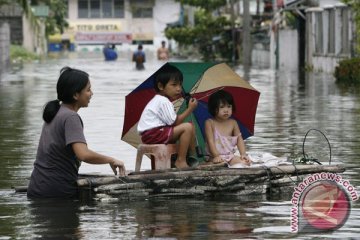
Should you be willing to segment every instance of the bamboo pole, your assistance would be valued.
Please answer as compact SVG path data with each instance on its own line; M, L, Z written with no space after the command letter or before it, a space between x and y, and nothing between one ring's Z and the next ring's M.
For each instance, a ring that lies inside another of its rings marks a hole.
M243 44L243 64L245 69L248 69L251 65L251 48L252 50L251 43L251 23L250 8L249 1L245 0L243 2L243 11L244 9L243 16L243 40L242 38Z

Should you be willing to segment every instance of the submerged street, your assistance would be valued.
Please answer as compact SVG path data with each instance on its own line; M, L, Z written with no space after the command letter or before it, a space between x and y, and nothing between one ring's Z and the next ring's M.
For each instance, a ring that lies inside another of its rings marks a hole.
M83 53L72 53L34 63L29 63L10 69L8 73L2 75L0 82L0 189L0 239L18 239L55 238L62 237L72 239L128 239L152 237L178 239L221 239L258 237L281 238L288 236L292 238L309 239L319 235L313 234L291 235L290 224L290 214L292 189L286 194L266 196L236 196L224 199L220 196L213 199L198 197L191 198L161 199L154 198L117 202L44 201L38 202L29 201L25 194L15 194L12 187L26 185L32 169L42 125L42 108L47 101L56 99L56 84L60 69L64 66L79 68L89 73L94 94L88 108L78 111L84 123L85 135L90 149L124 160L127 171L134 171L135 165L136 149L120 140L124 118L125 96L164 64L150 55L145 64L145 70L137 71L128 54L119 55L118 61L105 62L101 54ZM326 138L317 131L310 132L304 144L305 153L316 158L324 164L329 164L331 151L331 164L341 163L345 165L346 171L340 175L357 188L360 184L360 142L360 91L337 86L332 75L321 73L309 73L299 81L297 72L277 72L272 70L253 68L245 72L240 66L233 69L241 76L248 76L250 84L261 93L256 115L255 135L245 141L248 152L268 152L279 157L299 157L303 152L303 139L309 129L316 129L325 134ZM353 202L349 219L341 229L320 235L324 237L345 239L357 236L360 232L359 202ZM108 165L90 165L82 163L80 173L113 174ZM150 162L144 159L142 169L150 169ZM332 146L330 151L326 137Z

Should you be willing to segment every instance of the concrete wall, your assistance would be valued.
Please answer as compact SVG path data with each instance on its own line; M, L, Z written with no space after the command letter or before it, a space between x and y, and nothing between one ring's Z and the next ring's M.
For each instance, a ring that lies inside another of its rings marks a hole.
M36 51L36 43L34 29L31 25L30 23L25 16L22 17L23 33L23 42L22 46L29 51L34 52Z
M5 71L8 66L10 62L10 27L8 23L0 23L0 77L3 72L5 72ZM1 81L1 77L0 79Z
M280 29L277 32L271 31L271 38L269 56L269 64L270 68L275 69L278 67L279 70L298 70L299 66L299 44L298 46L299 41L298 32L296 29L284 28L285 29Z
M298 38L298 34L297 30L291 29L284 29L280 31L279 32L279 47L280 45L279 52L279 69L282 70L288 69L289 70L297 70L299 65L299 55Z
M158 47L161 45L161 41L166 40L165 34L164 32L167 25L165 24L170 23L172 23L178 21L180 17L180 3L178 3L172 0L171 1L167 0L156 0L155 3L153 15L154 20L154 46ZM172 42L173 47L175 44L175 42Z
M22 14L22 10L17 4L13 3L12 4L2 5L0 8L0 25L2 21L3 22L7 22L9 24L10 28L10 40L12 44L16 44L21 45L23 44L23 33Z
M307 9L306 14L307 27L306 32L306 62L307 66L311 67L316 71L321 71L331 73L333 73L339 61L347 58L351 58L353 54L352 45L354 41L354 36L353 32L354 26L353 18L351 9L345 5L339 4L334 6L328 6L324 8L313 8ZM323 19L320 23L319 18ZM329 17L331 13L333 17ZM331 23L329 19L333 19Z
M278 36L275 35L275 32L271 31L271 40L269 44L254 43L252 51L252 65L262 68L271 68L276 69L276 61L278 61L278 69L281 70L287 69L288 70L297 70L299 65L298 38L298 33L296 29L282 29L278 31ZM278 51L278 58L276 55Z

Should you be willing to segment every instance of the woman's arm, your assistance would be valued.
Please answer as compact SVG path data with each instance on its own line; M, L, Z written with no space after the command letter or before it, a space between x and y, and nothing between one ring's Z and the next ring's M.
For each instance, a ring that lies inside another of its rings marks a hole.
M125 176L125 167L123 162L114 158L100 154L89 149L88 150L87 144L78 142L80 143L73 143L72 146L74 152L78 159L87 163L92 164L104 164L109 163L116 176L117 174L117 167L119 170L119 175L121 176Z

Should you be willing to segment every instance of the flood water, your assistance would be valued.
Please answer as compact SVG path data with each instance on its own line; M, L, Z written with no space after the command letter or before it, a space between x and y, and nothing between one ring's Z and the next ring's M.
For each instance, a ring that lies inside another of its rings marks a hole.
M123 125L125 95L147 78L163 64L149 56L145 71L136 71L133 64L129 60L129 54L122 56L115 62L105 62L100 54L70 54L34 63L25 64L20 67L13 66L8 73L1 76L0 89L0 239L156 239L208 239L271 238L310 239L315 237L344 239L357 237L360 232L360 215L358 202L352 202L352 208L348 221L338 230L321 234L295 234L290 231L290 214L291 204L289 194L266 196L211 198L142 199L115 203L107 202L51 201L29 201L25 194L15 193L12 187L26 185L31 172L42 124L42 108L45 102L56 98L56 83L60 69L66 65L84 70L90 74L92 87L94 94L88 108L79 111L85 125L85 134L90 149L124 160L127 170L134 170L136 150L120 139ZM347 169L341 176L350 181L353 186L359 188L360 174L360 95L359 91L336 86L333 76L322 73L311 73L300 83L296 72L276 72L272 70L253 68L245 74L241 67L234 68L239 74L248 76L251 84L261 92L256 118L255 135L246 141L247 151L266 151L280 157L302 154L304 136L309 129L317 129L323 132L330 142L332 163L343 163ZM304 145L306 153L315 156L326 165L330 159L329 147L324 137L316 131L311 131ZM89 165L83 163L79 173L91 173L112 174L108 165ZM150 168L149 161L143 161L143 168Z

